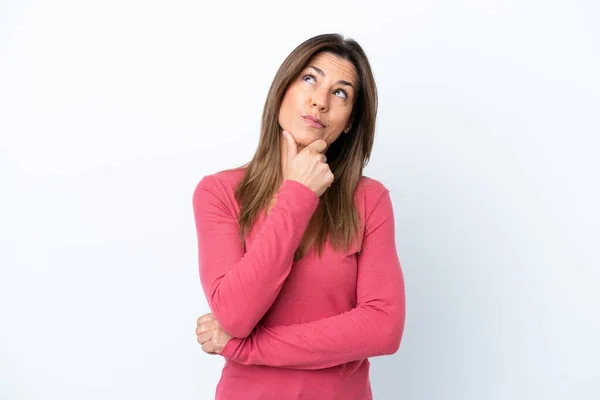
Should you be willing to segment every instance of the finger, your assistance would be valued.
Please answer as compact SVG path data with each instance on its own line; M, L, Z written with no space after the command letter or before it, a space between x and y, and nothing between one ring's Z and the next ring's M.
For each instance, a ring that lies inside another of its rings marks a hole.
M327 147L327 143L325 140L321 139L317 139L304 148L302 151L307 151L311 150L319 153L323 153L326 149Z
M200 316L197 321L197 325L199 325L205 322L210 321L215 319L214 315L211 313L210 313Z
M289 166L291 162L291 161L296 155L298 151L297 150L297 144L291 133L288 132L284 130L283 135L286 141L287 149L287 164L285 165ZM287 175L287 170L286 173Z
M212 355L216 354L216 348L213 342L209 340L210 341L205 342L202 346L203 351L209 354L213 354Z
M213 334L213 332L209 331L210 332L205 332L201 334L198 335L197 338L198 343L202 345L206 343L208 341L212 340Z
M208 331L217 329L218 327L216 320L212 320L210 321L204 322L200 324L196 327L196 333L197 335Z

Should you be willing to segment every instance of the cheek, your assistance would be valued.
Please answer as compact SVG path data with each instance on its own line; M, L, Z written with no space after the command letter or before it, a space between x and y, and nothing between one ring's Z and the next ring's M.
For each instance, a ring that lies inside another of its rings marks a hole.
M279 111L279 118L285 117L289 112L290 107L289 103L289 99L287 95L287 94L283 97L282 102Z
M335 116L335 124L337 129L344 129L346 126L349 120L351 113L351 108L345 108L338 110L338 111Z
M295 95L294 90L290 88L285 94L282 100L280 111L281 116L282 115L286 115L290 113L293 109L295 104Z

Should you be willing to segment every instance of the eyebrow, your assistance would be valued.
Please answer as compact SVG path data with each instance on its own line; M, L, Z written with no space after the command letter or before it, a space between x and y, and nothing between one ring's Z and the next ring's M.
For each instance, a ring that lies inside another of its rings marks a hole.
M343 80L339 80L335 83L339 84L352 87L354 90L354 85L351 83L347 81ZM311 65L307 67L314 69L319 75L324 76L325 76L325 74L320 68Z

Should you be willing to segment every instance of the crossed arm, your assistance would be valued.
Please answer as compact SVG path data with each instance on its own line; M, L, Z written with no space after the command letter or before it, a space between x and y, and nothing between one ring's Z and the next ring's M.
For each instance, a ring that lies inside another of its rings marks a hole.
M220 326L234 337L227 341L220 354L224 357L246 365L259 365L303 369L317 369L330 367L351 361L380 355L393 354L399 347L405 323L405 303L404 280L396 250L392 203L388 192L385 188L378 195L365 220L365 232L361 250L357 257L358 266L357 287L357 304L355 308L342 314L307 323L270 327L263 326L257 323L275 299L290 269L282 268L278 276L281 280L270 280L265 277L263 291L271 295L267 299L252 296L252 301L262 300L260 307L255 306L256 315L241 314L237 316L250 322L244 325L245 329L235 332L245 334L240 336L228 331L215 311L214 296L209 303ZM296 189L295 195L304 191L310 189L292 184L287 188L281 187L280 195L283 200L278 199L271 212L286 214L288 205L298 210L298 201L291 203L286 202L287 189ZM288 248L292 257L305 230L301 230L297 244L295 231L290 235L293 239ZM302 223L311 218L307 209L295 216ZM249 249L245 256L252 251L269 245L262 241L253 249ZM253 286L253 281L246 281L247 285L238 280L240 287ZM278 234L275 243L279 244L284 235ZM203 280L203 285L211 287L215 284ZM277 227L277 223L269 226L268 219L263 226ZM264 270L274 269L273 263L269 262L270 267Z

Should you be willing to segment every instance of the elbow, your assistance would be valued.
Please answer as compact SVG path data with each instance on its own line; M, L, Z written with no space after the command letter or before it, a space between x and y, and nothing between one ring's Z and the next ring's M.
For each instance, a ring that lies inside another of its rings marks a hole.
M399 349L402 337L402 329L392 328L385 337L385 339L381 341L382 346L380 350L380 355L391 355L396 353Z
M388 337L390 338L389 339L386 344L385 353L387 355L391 355L396 353L399 349L402 337L402 331L396 331Z
M232 333L231 333L224 328L223 329L226 333L235 338L243 339L244 338L248 337L252 331L252 328L250 328L243 326L235 326L231 328L230 329Z
M229 318L222 313L218 313L214 312L214 315L219 325L224 332L231 336L235 338L244 338L250 335L254 327L250 322L250 321L238 318Z
M382 355L391 355L396 353L399 349L404 332L405 318L404 312L394 316L390 316L386 325L388 329L385 329L384 340L381 341L382 345L382 350L381 348Z
M210 297L210 307L214 316L222 330L229 335L235 338L244 338L249 336L257 322L254 322L244 311L240 311L236 304L233 305L229 304L220 296L218 291L214 291Z
M375 331L375 340L371 340L372 346L372 356L392 355L398 351L403 336L405 321L405 310L404 303L400 301L400 304L389 307L378 307L371 305L364 305L364 308L369 310L371 316L369 325L378 327Z

